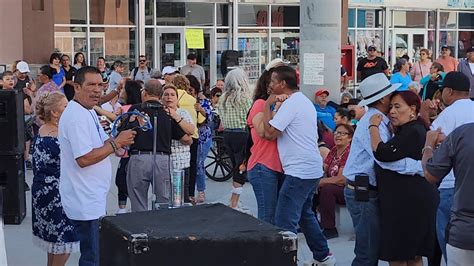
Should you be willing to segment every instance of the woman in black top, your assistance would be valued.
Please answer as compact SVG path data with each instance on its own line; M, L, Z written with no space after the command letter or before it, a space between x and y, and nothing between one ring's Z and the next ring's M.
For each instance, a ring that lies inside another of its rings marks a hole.
M65 94L68 101L71 101L74 97L75 92L73 84L74 82L73 80L75 75L77 71L76 68L72 67L70 64L70 58L68 55L64 54L61 57L61 63L65 73L66 83L64 87L64 94Z
M380 205L381 239L382 239L380 256L381 260L389 261L391 265L422 265L422 256L431 257L434 250L436 211L439 202L439 198L436 188L427 182L424 177L418 174L410 175L405 175L392 171L383 169L376 164L375 169L378 187ZM421 160L423 147L427 129L425 123L417 117L421 103L419 96L410 91L395 92L391 97L390 120L395 129L395 136L385 143L381 140L378 127L382 119L381 115L371 116L369 129L371 136L371 142L375 157L378 161L391 162L406 158Z

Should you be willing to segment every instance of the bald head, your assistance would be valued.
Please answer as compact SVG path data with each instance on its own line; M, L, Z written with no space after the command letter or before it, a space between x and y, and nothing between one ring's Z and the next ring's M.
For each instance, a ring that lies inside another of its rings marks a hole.
M148 95L155 97L160 97L162 93L162 86L159 80L154 79L150 79L145 83L145 87L144 88Z

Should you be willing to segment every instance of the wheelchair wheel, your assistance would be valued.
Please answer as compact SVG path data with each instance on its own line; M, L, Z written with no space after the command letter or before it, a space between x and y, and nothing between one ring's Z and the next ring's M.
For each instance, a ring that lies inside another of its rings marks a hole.
M226 146L224 145L224 141L222 136L214 136L212 140L213 142L209 153L205 162L205 169L207 177L213 180L218 182L222 182L226 181L232 177L233 164L229 155L228 155Z

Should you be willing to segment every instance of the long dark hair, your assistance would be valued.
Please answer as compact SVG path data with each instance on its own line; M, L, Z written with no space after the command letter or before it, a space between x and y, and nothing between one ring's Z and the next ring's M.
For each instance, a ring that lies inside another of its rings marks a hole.
M130 80L125 83L125 87L124 88L126 92L127 96L126 104L134 105L142 102L141 97L141 87L140 83L137 82L132 80Z
M82 55L83 59L83 63L82 61L81 66L82 67L86 66L86 60L85 55L81 52L77 52L74 56L73 64L76 65L78 63L77 60L78 56L81 55Z
M268 88L270 83L271 75L272 71L267 71L265 70L261 75L258 80L255 88L253 97L253 101L255 101L259 99L267 100L269 96L268 92Z
M399 91L395 92L391 95L390 100L392 100L395 96L399 95L408 106L415 106L415 110L416 114L414 114L418 116L418 121L424 125L426 129L429 129L429 125L428 122L423 119L419 114L421 107L421 99L419 95L409 90L407 91Z

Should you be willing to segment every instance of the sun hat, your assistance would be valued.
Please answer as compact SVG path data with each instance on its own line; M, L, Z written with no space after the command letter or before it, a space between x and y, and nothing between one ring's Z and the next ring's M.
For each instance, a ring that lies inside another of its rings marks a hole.
M175 73L179 73L179 72L176 67L171 66L167 66L163 68L162 73L163 76Z
M265 67L265 71L269 71L274 68L281 66L287 66L288 64L280 58L276 58L266 65L268 66Z
M380 99L393 92L397 90L402 84L400 83L391 84L387 77L382 73L378 73L368 77L362 81L359 85L359 89L361 93L363 100L357 105L361 106L365 106L375 102Z
M30 71L28 64L24 61L19 61L21 62L18 62L16 67L19 72L22 73L29 73Z

